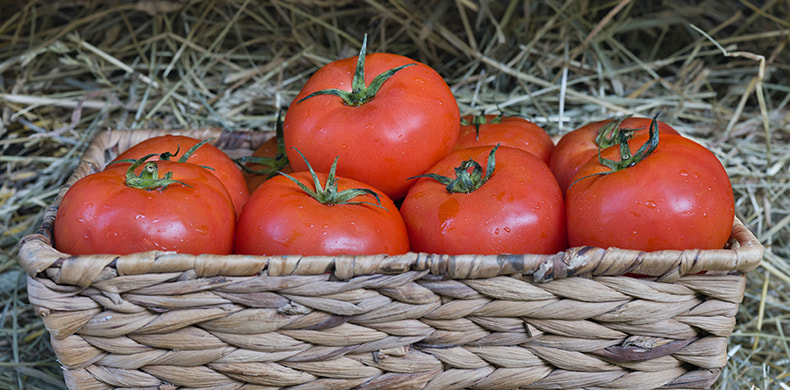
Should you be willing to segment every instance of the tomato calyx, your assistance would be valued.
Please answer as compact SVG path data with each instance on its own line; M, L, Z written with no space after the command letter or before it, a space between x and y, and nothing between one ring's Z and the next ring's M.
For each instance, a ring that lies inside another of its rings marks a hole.
M166 172L164 177L160 178L157 163L153 161L145 161L156 154L149 154L133 162L126 171L125 182L127 186L144 190L151 190L159 188L165 190L170 184L180 184L191 188L191 186L183 182L172 179L174 172ZM139 175L136 175L134 171L143 164L143 169Z
M622 122L632 116L630 115L621 118L612 120L600 128L594 142L598 146L599 150L608 148L608 147L622 143L623 136L620 134L624 134L626 140L630 139L637 130L641 130L643 128L621 128Z
M379 195L373 190L366 188L355 188L338 191L338 187L336 173L337 162L339 157L336 157L326 177L326 182L322 185L316 173L304 155L298 149L294 149L302 157L306 164L314 183L314 188L312 189L289 174L279 171L278 173L288 178L300 187L303 191L322 204L330 206L337 205L356 205L365 204L386 209L381 203ZM361 201L352 201L352 199L363 195L368 195L372 196L376 199L376 203Z
M475 126L475 140L479 140L480 125L487 124L500 124L505 114L500 112L500 114L488 120L485 114L481 112L481 113L472 117L472 121L470 122L462 117L460 124L464 126L473 125Z
M202 146L207 143L213 140L215 138L208 138L194 145L183 154L176 162L181 163L186 163L189 158ZM180 149L180 145L178 145L176 150L174 153L168 152L163 152L158 155L160 160L168 161L172 161L172 158L178 156ZM132 159L123 159L121 160L114 161L111 163L133 163L138 160ZM216 170L212 167L204 165L197 165L201 167L212 171ZM146 157L149 158L155 155L157 154L151 154Z
M649 156L659 146L659 130L657 118L659 114L656 114L651 121L649 128L649 135L648 139L636 152L632 154L628 142L634 131L639 129L623 129L624 131L615 131L614 133L618 140L620 152L620 159L618 160L603 158L601 153L605 148L599 146L598 151L598 160L600 164L610 169L610 170L582 177L569 184L569 188L579 181L594 176L606 175L634 166ZM619 129L619 124L614 129Z
M201 141L194 145L183 154L177 161L177 162L181 163L188 162L187 160L202 146L207 143L213 140L213 138L209 138ZM170 161L172 157L176 157L180 150L180 144L175 153L165 152L159 155L160 160ZM214 170L213 168L206 166L201 166L208 169Z
M337 89L327 89L317 91L299 100L297 104L314 96L321 95L334 95L340 97L346 105L355 107L360 106L373 99L383 84L385 82L397 72L416 63L402 65L391 69L376 76L367 87L365 84L365 74L364 67L366 51L367 34L365 34L360 51L355 71L352 80L352 88L351 92Z
M408 178L409 180L416 178L425 177L433 179L446 186L446 190L450 193L471 193L478 189L490 179L495 170L495 154L500 145L498 144L492 148L488 156L485 175L483 176L482 167L477 161L470 159L463 161L461 165L454 168L456 177L452 178L433 173L424 174Z
M243 156L233 160L245 172L258 175L267 175L267 179L274 177L280 171L288 165L289 161L285 150L283 134L283 118L282 109L278 111L275 126L275 137L277 141L277 153L275 157L259 156ZM249 167L246 163L253 163L262 165L265 167L257 170Z

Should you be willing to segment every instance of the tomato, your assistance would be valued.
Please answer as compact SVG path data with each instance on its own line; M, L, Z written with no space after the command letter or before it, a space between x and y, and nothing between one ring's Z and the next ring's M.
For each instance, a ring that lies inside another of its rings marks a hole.
M402 199L411 183L407 178L420 174L450 152L457 141L460 122L460 112L452 92L441 76L429 66L406 57L388 53L365 54L365 41L359 56L334 61L322 67L308 80L289 108L284 121L284 141L288 157L295 171L304 171L306 167L293 148L300 150L319 172L326 172L335 158L339 156L337 171L338 176L354 179L377 188L394 200Z
M509 147L490 147L486 146L455 151L436 164L411 187L401 206L401 211L409 233L411 251L450 254L521 254L525 253L546 254L555 253L566 248L565 212L561 190L546 164L535 156L523 150ZM472 176L467 180L450 181L448 175L456 173ZM464 182L473 184L472 189L464 188ZM441 181L435 180L436 176L446 178Z
M403 254L409 251L407 232L402 218L392 200L375 188L355 180L336 176L333 164L328 174L311 171L300 171L287 176L279 175L266 181L252 193L238 220L235 241L235 251L240 254L269 255L344 255Z
M498 115L470 115L462 117L459 138L455 146L455 150L463 149L478 146L489 146L500 145L522 149L535 155L548 165L554 146L553 141L547 132L536 124L521 117Z
M200 146L186 158L186 162L210 168L210 170L225 186L232 199L237 215L250 195L242 172L233 160L220 149L206 142ZM155 161L162 158L161 154L165 153L164 158L183 158L189 149L200 143L199 139L181 135L165 135L147 139L133 146L119 155L114 161L129 159L135 160L152 153L156 154L150 161Z
M571 183L571 179L581 166L591 159L597 156L598 148L596 141L599 131L607 124L617 125L617 120L604 120L587 124L562 136L555 147L550 160L549 165L564 192ZM640 129L635 132L634 136L647 133L652 119L641 117L628 117L620 121L619 129ZM680 135L676 130L666 123L659 121L659 133ZM612 144L613 140L602 140L602 147L606 148Z
M734 201L732 188L726 171L714 154L700 144L681 136L661 134L656 148L646 156L641 156L621 169L614 171L594 159L582 166L573 178L574 184L568 189L566 197L569 245L578 246L614 247L647 251L671 249L723 249L730 235L734 217ZM640 135L629 141L630 152L636 155L643 145L650 139L650 135ZM616 145L602 151L602 158L618 161L621 149Z
M235 214L230 196L222 183L205 169L192 164L169 161L148 162L140 168L140 161L133 165L128 163L112 164L102 171L85 176L73 184L63 197L58 209L54 225L54 240L56 249L72 255L101 254L117 254L121 255L152 250L171 251L193 254L207 253L224 255L232 253ZM172 174L171 182L162 182L141 188L135 187L133 182L140 178L135 172L144 177L159 178L159 172L166 172L164 179ZM133 169L131 177L127 179L127 170Z

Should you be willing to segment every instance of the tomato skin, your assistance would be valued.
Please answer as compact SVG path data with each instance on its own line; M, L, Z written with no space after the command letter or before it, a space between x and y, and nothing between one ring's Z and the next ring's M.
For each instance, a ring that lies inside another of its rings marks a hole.
M454 150L464 149L479 146L489 146L500 145L522 149L535 155L547 164L549 163L554 146L554 142L546 131L536 124L523 118L512 116L504 116L499 123L491 123L498 115L485 115L486 123L479 125L479 134L474 124L460 126L460 134ZM462 118L471 123L475 116L469 115Z
M352 179L337 177L338 192L350 188L370 188L379 194L383 208L367 204L347 204L325 205L311 197L285 176L279 175L266 181L252 193L238 220L235 241L235 252L241 254L268 255L345 255L402 254L408 252L408 238L403 220L391 199L374 188ZM313 180L308 172L302 171L290 175L313 189ZM357 197L352 200L376 203L375 198L367 195ZM316 176L324 183L327 175L319 172Z
M500 147L496 152L496 169L488 181L471 193L449 193L443 184L429 178L420 178L410 189L401 206L401 213L408 229L412 251L455 255L462 254L486 254L523 253L546 254L556 253L566 248L565 213L562 194L557 183L546 164L532 154L516 148ZM492 148L485 146L455 151L427 171L454 178L454 168L460 166L463 161L472 158L486 169L488 155Z
M213 168L208 170L217 177L225 186L232 199L236 213L238 214L249 197L249 192L242 172L231 158L221 150L213 145L206 143L201 146L187 159L188 163ZM177 160L192 147L202 141L201 140L181 135L166 135L150 138L134 145L119 155L114 161L126 159L138 159L153 153L157 154L146 161L155 161L159 160L159 154L167 152L174 153L179 150L178 155L171 158L171 160Z
M229 194L220 181L204 169L192 164L167 161L158 161L160 177L166 172L173 172L173 178L189 185L171 184L164 189L146 190L128 187L125 183L125 175L130 163L119 163L108 166L105 170L86 176L74 183L64 196L59 206L54 225L54 235L55 247L59 250L74 255L101 254L127 254L152 250L169 251L193 254L207 253L224 255L232 253L235 214Z
M562 136L556 145L550 159L549 166L564 192L571 183L571 179L575 174L587 161L597 156L598 148L595 141L599 129L611 120L603 120L587 124ZM643 134L647 134L652 118L636 117L628 117L623 120L620 127L633 129L642 128L634 133L634 137ZM659 133L679 135L679 132L666 123L658 121Z
M674 135L660 135L658 149L635 165L607 175L592 176L576 181L566 193L569 246L614 247L647 251L675 249L723 249L729 237L734 219L734 201L732 188L726 171L714 154L704 147L685 137ZM573 180L608 170L595 159L590 161L579 170ZM601 152L604 158L619 160L619 146L615 145ZM629 145L633 154L648 138L646 134L630 140Z
M306 83L287 111L283 126L286 152L295 171L306 170L306 165L294 148L302 152L317 172L327 172L338 155L337 175L366 183L384 192L393 200L402 199L412 182L405 179L420 174L451 151L457 140L460 123L460 112L453 93L439 74L428 66L403 56L387 53L376 53L365 56L365 86L381 73L404 64L416 64L399 70L383 84L374 98L356 107L345 104L341 98L331 95L318 95L299 101L316 91L331 89L350 90L358 57L353 57L332 62L319 69Z

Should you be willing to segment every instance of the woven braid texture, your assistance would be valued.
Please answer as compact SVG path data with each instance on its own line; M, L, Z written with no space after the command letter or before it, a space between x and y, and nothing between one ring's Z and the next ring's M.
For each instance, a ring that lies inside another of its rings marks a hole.
M574 248L552 255L453 256L412 253L398 256L281 257L190 255L156 252L127 255L70 256L51 248L52 226L60 197L79 178L103 168L107 161L136 142L165 132L161 130L106 131L97 136L36 233L23 239L18 259L28 273L28 297L51 335L52 344L70 389L280 389L596 389L709 388L727 362L726 347L744 291L746 273L759 265L763 249L758 240L736 219L728 249L645 252L595 248ZM247 154L270 135L254 132L228 132L212 128L185 132L197 138L215 138L214 143L233 156ZM638 273L647 277L630 277L625 273Z

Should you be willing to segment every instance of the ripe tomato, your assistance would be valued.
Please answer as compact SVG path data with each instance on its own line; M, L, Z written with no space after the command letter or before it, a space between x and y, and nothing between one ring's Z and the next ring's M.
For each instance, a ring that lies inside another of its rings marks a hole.
M554 147L553 141L546 131L535 123L519 117L498 115L469 115L462 118L459 138L455 146L455 150L463 149L478 146L489 146L500 145L522 149L533 154L548 164Z
M574 183L568 190L566 195L569 245L576 246L614 247L650 251L672 249L720 249L724 247L730 235L734 217L733 191L726 171L714 154L701 145L683 136L663 134L658 138L657 148L641 160L625 168L606 174L599 173L611 171L596 159L592 159L577 172L573 179ZM650 139L650 135L640 135L629 141L630 152L634 154ZM618 161L620 146L614 146L602 151L602 158Z
M59 250L74 255L97 254L127 254L151 250L170 251L194 254L208 253L225 255L232 253L235 214L230 197L222 183L206 170L193 164L170 161L149 162L142 166L142 161L134 164L124 163L112 164L104 170L81 178L68 189L59 206L54 225L54 235L55 247ZM176 182L154 184L151 189L139 188L128 185L142 176L159 177L159 171L168 172Z
M295 171L305 170L306 166L294 150L299 149L319 172L327 172L334 159L339 156L337 175L366 183L382 191L394 200L402 199L411 183L407 178L421 173L450 152L457 141L460 122L459 108L451 90L440 75L428 66L403 56L386 53L365 54L364 42L359 56L331 62L320 69L308 80L289 108L284 121L284 141L289 159Z
M525 253L548 254L563 250L566 246L565 213L562 194L556 181L545 163L533 155L520 149L505 147L493 148L486 146L455 151L436 164L411 187L401 206L401 213L408 229L411 251L448 254L521 254ZM483 183L469 192L445 180L441 182L434 180L432 174L446 177L455 173L470 173L469 183ZM461 192L450 192L447 187L453 187ZM488 179L481 177L484 170Z
M335 176L335 164L331 167L328 174L315 173L308 164L310 171L301 171L288 176L278 175L266 181L252 193L238 220L235 241L235 252L241 254L270 255L347 255L400 254L408 252L408 238L403 220L392 200L374 188L355 180Z
M199 147L187 157L186 162L210 168L210 170L225 186L232 199L236 213L238 214L249 196L249 191L241 171L234 161L220 149L210 144L206 143ZM152 153L157 154L149 161L155 161L162 158L161 154L166 153L164 157L168 159L172 157L182 159L187 151L202 141L185 135L165 135L147 139L133 146L119 155L114 161L129 159L135 160ZM181 156L175 155L177 152Z
M549 165L562 189L566 191L571 182L571 179L581 166L597 155L599 146L596 142L596 138L603 127L608 124L617 125L617 120L604 120L587 124L562 136L555 147L550 160ZM652 119L641 117L628 117L619 122L619 129L639 129L633 135L647 134ZM676 130L667 124L659 121L659 132L663 134L679 134ZM608 140L602 140L602 147L605 148L612 145L616 140L612 140L610 135Z

